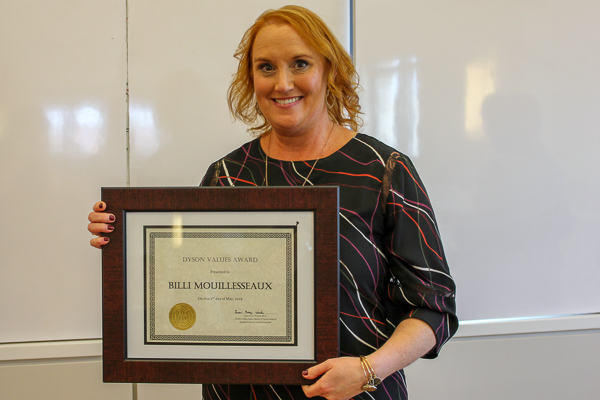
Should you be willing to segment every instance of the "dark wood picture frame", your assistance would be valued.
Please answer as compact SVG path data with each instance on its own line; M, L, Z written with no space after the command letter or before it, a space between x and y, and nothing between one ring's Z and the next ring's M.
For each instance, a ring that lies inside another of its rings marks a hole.
M117 218L114 224L115 229L109 236L111 240L102 250L103 312L103 378L106 382L237 384L304 384L311 383L302 377L302 371L328 359L339 356L339 274L338 270L339 234L339 196L338 187L322 187L309 187L214 188L210 187L148 188L102 188L102 199L107 205L107 212L114 214ZM127 357L127 346L126 278L125 213L134 211L151 212L230 211L310 211L314 213L314 238L315 246L314 295L315 299L314 326L315 360L290 361L272 360L246 361L187 359L132 359Z

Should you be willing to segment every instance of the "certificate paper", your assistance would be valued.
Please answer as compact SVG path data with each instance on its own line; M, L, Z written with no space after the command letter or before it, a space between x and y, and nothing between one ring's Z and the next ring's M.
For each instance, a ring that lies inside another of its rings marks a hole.
M314 359L314 331L315 327L314 302L314 213L309 211L271 212L129 212L125 213L126 223L127 265L140 267L127 269L128 357L141 359L296 360Z
M183 226L177 227L145 226L146 326L146 343L181 343L202 345L213 344L250 344L295 345L297 340L296 323L296 226Z

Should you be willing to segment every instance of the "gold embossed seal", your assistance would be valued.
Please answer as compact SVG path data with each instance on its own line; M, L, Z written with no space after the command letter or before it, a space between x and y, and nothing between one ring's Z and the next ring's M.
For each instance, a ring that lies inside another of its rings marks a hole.
M195 311L191 305L184 303L179 303L172 307L169 313L169 320L172 326L180 330L186 330L192 327L195 323L196 319L196 315Z

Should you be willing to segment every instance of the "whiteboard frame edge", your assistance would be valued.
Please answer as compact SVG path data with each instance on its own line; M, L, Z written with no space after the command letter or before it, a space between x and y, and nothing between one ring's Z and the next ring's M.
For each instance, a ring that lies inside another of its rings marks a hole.
M589 314L584 314L560 316L550 316L500 319L462 321L455 338L467 338L508 335L581 331L600 329L600 313L591 313Z

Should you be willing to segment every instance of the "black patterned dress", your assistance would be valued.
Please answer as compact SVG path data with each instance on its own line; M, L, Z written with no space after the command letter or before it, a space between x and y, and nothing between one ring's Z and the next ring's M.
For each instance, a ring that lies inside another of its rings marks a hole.
M370 136L358 134L336 152L318 161L305 185L338 185L340 189L340 356L368 355L383 345L400 322L407 318L416 318L428 323L436 334L437 344L424 358L434 358L459 327L455 312L455 286L449 272L433 210L425 188L409 158ZM265 155L257 139L244 145L211 165L202 181L201 186L265 186ZM300 386L224 385L204 384L202 397L206 400L268 399L273 400L306 399ZM268 158L268 186L302 186L315 161L284 161ZM386 378L376 391L357 395L354 399L408 399L404 371L399 371Z

